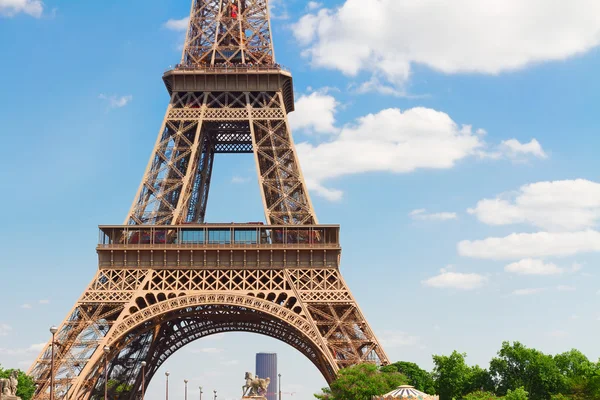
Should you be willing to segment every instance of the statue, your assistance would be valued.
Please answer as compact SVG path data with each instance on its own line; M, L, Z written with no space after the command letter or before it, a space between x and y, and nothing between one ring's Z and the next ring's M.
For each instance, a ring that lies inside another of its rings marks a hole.
M254 377L250 371L245 373L246 384L242 388L242 392L243 398L248 398L265 399L264 395L267 393L268 386L270 382L270 378L268 377L263 379L258 377Z
M18 371L14 370L11 374L9 378L0 378L0 399L21 399L16 396L17 389L18 383Z

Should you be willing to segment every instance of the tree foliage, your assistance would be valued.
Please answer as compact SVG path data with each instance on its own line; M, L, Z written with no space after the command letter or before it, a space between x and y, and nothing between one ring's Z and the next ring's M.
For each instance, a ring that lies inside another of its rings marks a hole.
M329 388L323 388L323 393L314 395L317 399L326 400L370 400L372 395L380 395L388 392L399 386L407 383L407 378L402 374L397 372L396 368L386 368L384 367L380 370L376 365L370 364L361 364L346 368L339 371L337 379L333 381Z
M524 387L520 387L514 390L508 389L506 396L505 395L504 400L528 400L528 392L524 390Z
M479 391L493 390L493 383L488 371L478 366L468 366L465 361L466 354L455 351L449 356L445 356L433 355L434 366L433 377L436 391L440 396L440 400L449 400L462 398L468 394Z
M448 355L433 355L434 370L430 373L413 363L401 361L378 369L372 365L347 368L341 371L338 380L316 397L325 400L335 400L370 399L371 394L382 395L405 381L417 389L427 393L440 395L441 400L600 400L600 362L592 362L582 353L575 349L552 356L535 349L529 348L518 342L504 342L496 356L491 360L489 370L476 366L469 366L466 362L466 354L455 351ZM393 383L388 380L395 374L403 377Z
M35 384L34 380L21 370L17 370L18 372L18 377L17 396L24 400L30 400L35 392ZM12 373L15 369L3 369L0 365L0 378L9 378Z
M498 398L494 393L486 391L475 391L464 396L462 400L497 400Z
M402 373L408 380L408 384L414 386L418 390L422 391L429 394L435 394L435 383L431 373L420 368L416 363L400 361L390 365L396 368L397 372Z

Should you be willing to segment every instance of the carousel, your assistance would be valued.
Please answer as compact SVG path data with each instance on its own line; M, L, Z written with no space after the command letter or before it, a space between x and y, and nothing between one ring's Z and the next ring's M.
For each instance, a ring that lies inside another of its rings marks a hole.
M439 400L439 396L430 395L423 392L417 390L412 386L407 385L399 386L399 387L388 393L381 396L373 396L371 400Z

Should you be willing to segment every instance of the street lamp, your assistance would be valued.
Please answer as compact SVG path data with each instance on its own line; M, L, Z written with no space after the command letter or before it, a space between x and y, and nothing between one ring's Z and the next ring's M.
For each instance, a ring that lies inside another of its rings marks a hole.
M168 371L165 372L166 380L166 400L168 400L169 390L169 385L168 387L169 381L168 376L169 378L170 372Z
M217 398L217 391L215 390L213 390L214 394L214 400L218 399Z
M188 380L186 379L184 380L185 388L185 392L184 399L187 400L187 388Z
M203 392L202 390L202 386L200 386L199 389L200 390L199 395L199 400L202 400L202 396Z
M147 364L145 361L143 361L141 362L142 370L142 396L141 400L144 400L145 392L145 368Z
M108 394L107 396L108 390L108 354L110 351L110 347L108 346L104 346L103 350L105 355L105 371L104 394L104 400L108 400Z
M280 400L282 399L281 384L281 374L278 374L278 386L279 384L278 393L278 399Z
M51 355L50 378L50 400L54 400L54 362L55 346L54 348L55 342L55 335L58 331L58 328L55 326L51 326L49 330L52 335L51 350Z

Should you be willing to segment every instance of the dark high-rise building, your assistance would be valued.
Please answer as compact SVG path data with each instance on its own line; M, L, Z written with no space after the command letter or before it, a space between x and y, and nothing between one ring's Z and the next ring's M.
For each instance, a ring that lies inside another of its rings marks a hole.
M266 396L268 400L278 400L278 385L277 358L277 353L256 353L256 375L261 378L270 378L270 383L268 387L268 391Z

